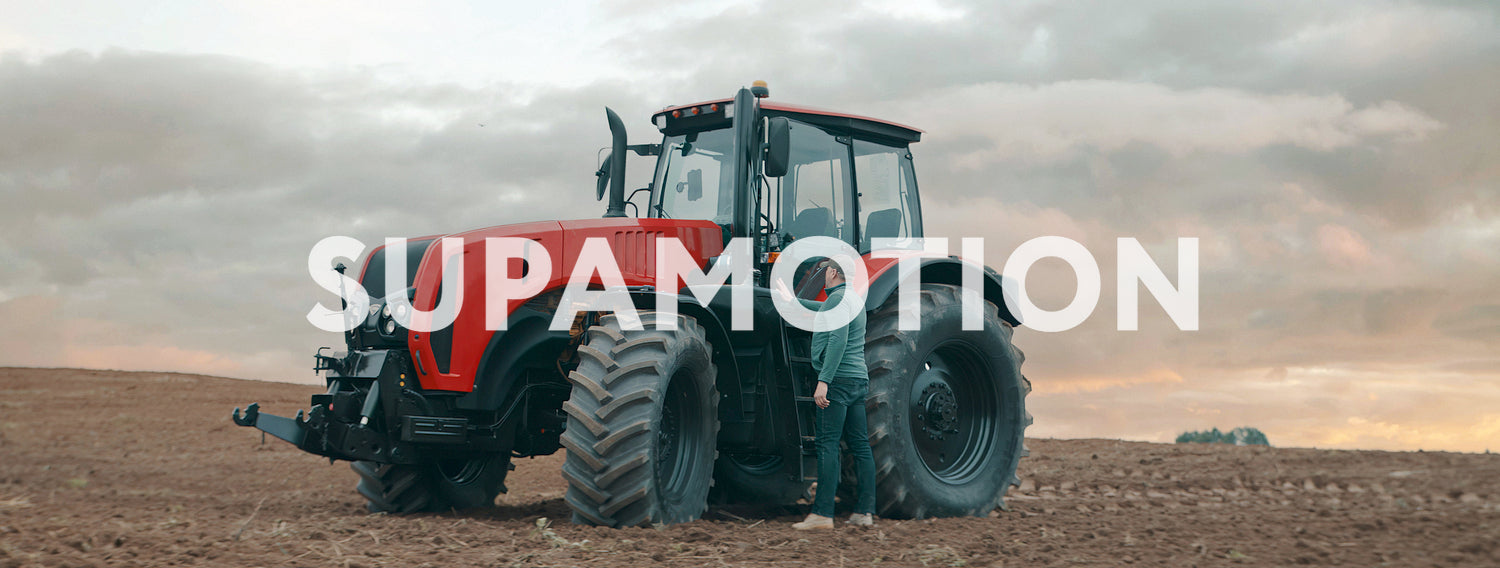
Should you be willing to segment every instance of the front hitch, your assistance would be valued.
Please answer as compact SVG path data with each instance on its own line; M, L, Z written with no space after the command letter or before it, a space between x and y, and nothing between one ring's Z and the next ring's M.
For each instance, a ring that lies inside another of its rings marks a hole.
M329 372L329 392L312 395L310 409L298 411L294 419L262 413L257 403L234 409L231 418L237 426L256 428L309 453L337 460L370 461L386 464L420 464L433 456L477 451L490 452L510 449L509 441L494 436L499 424L482 427L470 424L468 416L446 409L434 410L417 390L406 386L408 378L415 372L405 351L380 349L356 351L341 357L323 354L326 348L317 353L317 368Z
M258 403L251 403L245 409L242 417L240 408L235 408L232 414L232 419L236 425L247 427L254 427L292 444L300 447L306 436L306 423L303 411L299 410L295 419L260 413Z
M306 452L334 459L376 461L382 463L412 463L420 456L409 448L400 448L403 442L392 439L386 432L374 430L364 424L343 422L332 415L327 402L320 403L317 399L329 395L316 395L311 411L299 410L295 419L261 413L258 404L251 404L243 410L236 408L230 416L236 425L255 428L287 442ZM421 430L413 427L414 433Z

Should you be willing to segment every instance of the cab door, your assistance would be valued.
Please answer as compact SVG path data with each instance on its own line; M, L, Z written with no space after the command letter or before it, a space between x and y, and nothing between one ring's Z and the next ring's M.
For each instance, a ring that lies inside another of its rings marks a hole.
M855 218L855 204L852 198L853 184L852 158L847 137L841 137L812 125L792 120L790 131L790 155L788 173L779 180L779 191L772 191L773 219L782 244L813 236L833 237L857 247L857 228L850 220Z

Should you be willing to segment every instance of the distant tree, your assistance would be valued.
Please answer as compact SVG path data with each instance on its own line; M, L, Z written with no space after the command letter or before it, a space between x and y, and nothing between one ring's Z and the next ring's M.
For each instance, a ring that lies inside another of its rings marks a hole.
M1266 446L1270 445L1266 436L1256 428L1240 427L1226 433L1214 428L1208 431L1191 431L1180 434L1176 439L1176 443L1211 443L1241 445L1261 445Z
M1232 431L1236 445L1257 445L1270 446L1269 442L1265 434L1255 428L1241 427Z

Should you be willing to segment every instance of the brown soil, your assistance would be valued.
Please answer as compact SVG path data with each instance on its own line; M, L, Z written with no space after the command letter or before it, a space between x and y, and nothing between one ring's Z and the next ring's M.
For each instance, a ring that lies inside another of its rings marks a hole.
M476 513L393 516L366 514L346 463L332 464L229 422L230 408L258 400L269 413L294 414L318 389L309 386L232 380L179 374L0 368L0 568L28 566L405 566L656 565L901 566L1182 565L1500 565L1500 456L1152 444L1101 440L1031 440L1032 456L1022 463L1023 486L1009 498L1009 509L980 518L880 522L874 530L841 529L810 535L789 528L803 511L714 508L700 521L674 527L615 530L570 525L559 470L562 454L520 462L496 508Z

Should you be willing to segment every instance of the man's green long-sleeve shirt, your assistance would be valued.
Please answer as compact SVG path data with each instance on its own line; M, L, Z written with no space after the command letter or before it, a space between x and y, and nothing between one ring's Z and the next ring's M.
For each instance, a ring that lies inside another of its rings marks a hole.
M812 366L818 372L818 381L831 384L834 377L853 378L868 380L868 372L864 355L864 347L866 335L866 314L862 306L856 310L856 317L847 324L833 330L813 332L811 347ZM802 299L801 303L808 308L826 312L838 305L844 296L845 284L840 284L826 290L827 300L822 302Z

